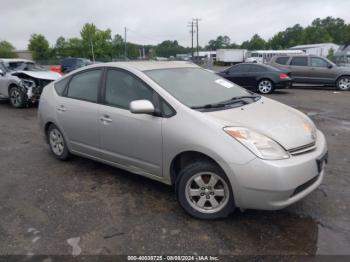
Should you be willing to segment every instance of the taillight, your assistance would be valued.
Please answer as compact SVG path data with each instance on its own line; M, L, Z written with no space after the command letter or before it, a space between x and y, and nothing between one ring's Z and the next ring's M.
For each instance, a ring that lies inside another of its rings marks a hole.
M280 79L288 79L289 77L287 74L283 73L279 75Z

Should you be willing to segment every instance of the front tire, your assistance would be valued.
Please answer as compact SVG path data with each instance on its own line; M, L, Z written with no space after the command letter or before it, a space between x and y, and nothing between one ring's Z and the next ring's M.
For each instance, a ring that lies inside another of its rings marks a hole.
M63 135L61 131L53 124L51 124L47 132L47 136L51 152L56 158L63 161L68 159L71 155L67 147L67 145Z
M346 91L350 90L350 76L344 76L342 77L341 77L337 80L336 85L337 89L342 91Z
M10 102L13 107L17 108L21 108L25 107L25 106L27 102L27 97L25 93L17 86L14 86L10 88L9 93Z
M226 217L234 211L235 207L232 190L228 180L222 169L213 163L205 161L198 161L185 167L180 173L177 180L176 187L178 201L185 211L195 218L204 219L217 219Z
M274 85L272 81L267 79L263 79L258 82L257 88L258 92L260 92L262 94L268 94L272 93L274 89Z

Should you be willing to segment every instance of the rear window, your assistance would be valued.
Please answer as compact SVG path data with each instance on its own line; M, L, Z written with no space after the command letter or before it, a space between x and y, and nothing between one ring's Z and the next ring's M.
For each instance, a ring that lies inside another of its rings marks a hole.
M289 59L289 57L285 56L287 57L280 57L276 58L275 62L278 64L282 65L286 65Z
M295 66L307 66L308 64L307 57L293 57L290 63L290 65Z
M64 66L68 66L76 64L77 60L78 59L70 58L68 59L64 59L61 64Z

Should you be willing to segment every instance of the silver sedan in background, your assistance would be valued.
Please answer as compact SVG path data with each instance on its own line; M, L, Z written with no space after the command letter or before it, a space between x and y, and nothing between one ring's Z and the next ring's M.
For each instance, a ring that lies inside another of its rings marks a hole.
M61 160L67 160L71 154L82 156L175 186L179 204L192 216L204 219L213 219L227 216L237 207L244 209L258 209L273 210L283 208L301 199L317 188L322 182L324 175L324 166L327 161L327 148L325 138L309 118L299 111L275 101L248 91L216 75L187 62L119 62L94 65L75 71L45 87L39 104L39 116L41 128L47 142L54 156Z

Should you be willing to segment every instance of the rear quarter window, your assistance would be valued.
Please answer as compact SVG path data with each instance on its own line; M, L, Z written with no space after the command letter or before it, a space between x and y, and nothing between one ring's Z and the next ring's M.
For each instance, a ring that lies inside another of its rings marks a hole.
M282 65L286 65L289 59L289 57L278 57L277 59L276 57L275 63Z
M62 96L65 89L69 81L70 77L67 77L59 81L54 84L54 87L58 95Z

